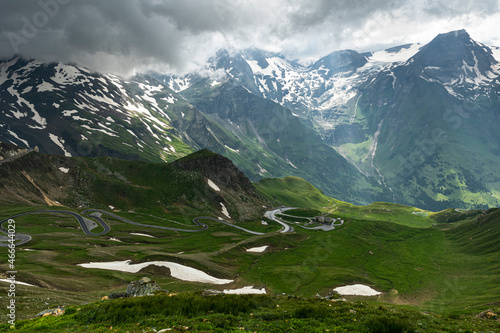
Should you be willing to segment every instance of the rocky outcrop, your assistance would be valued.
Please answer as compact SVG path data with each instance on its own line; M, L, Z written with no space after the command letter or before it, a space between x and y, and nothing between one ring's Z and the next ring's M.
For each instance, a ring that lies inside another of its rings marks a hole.
M65 312L64 308L60 307L56 307L58 308L44 310L38 313L37 316L45 317L46 316L58 316L64 314Z
M482 312L478 314L475 318L484 319L495 320L500 321L500 316L491 309L489 309L487 310Z
M101 299L104 300L122 298L139 296L143 296L152 295L156 292L164 290L159 286L158 286L156 282L147 277L144 277L139 280L131 282L127 287L126 292L112 293L107 296L105 296Z
M127 286L127 289L126 294L127 294L132 297L135 296L143 296L150 295L154 294L154 292L163 290L162 289L162 288L157 285L155 281L152 281L150 278L144 277L141 280L132 282Z
M204 149L171 163L176 169L200 175L204 178L203 183L203 187L198 187L203 194L203 198L220 212L222 203L227 209L231 218L236 221L253 220L260 217L263 212L262 206L268 203L257 192L255 188L245 174L236 167L231 160L206 149ZM219 190L215 190L207 185L209 180L218 186ZM221 212L219 216L227 218L227 214Z

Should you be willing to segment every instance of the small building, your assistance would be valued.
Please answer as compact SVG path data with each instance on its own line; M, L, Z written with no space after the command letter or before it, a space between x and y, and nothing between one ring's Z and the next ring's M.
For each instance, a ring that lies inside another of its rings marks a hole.
M315 221L324 224L329 224L333 222L333 219L330 217L324 215L320 215L315 217Z

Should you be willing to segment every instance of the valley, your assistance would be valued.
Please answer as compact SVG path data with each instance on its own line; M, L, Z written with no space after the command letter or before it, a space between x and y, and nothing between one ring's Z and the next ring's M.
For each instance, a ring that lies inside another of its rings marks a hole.
M29 285L15 285L19 319L30 318L43 310L60 306L69 309L84 307L83 303L89 302L106 307L105 301L116 306L129 300L98 301L104 296L124 290L127 284L145 275L170 293L187 296L208 290L263 289L269 295L293 295L307 300L311 297L334 295L337 287L360 284L370 287L381 294L377 296L333 296L352 308L361 304L453 315L457 318L453 325L467 325L461 320L489 308L495 309L499 291L496 281L499 272L496 264L499 209L471 211L450 209L437 213L397 204L378 202L365 206L357 206L331 198L301 178L268 179L252 184L227 159L207 151L200 151L169 165L131 162L109 158L70 158L33 152L1 166L2 199L11 196L10 203L2 203L1 220L14 218L17 232L31 236L30 240L16 247L16 280ZM104 195L82 190L77 198L65 195L64 187L56 192L52 188L61 186L58 177L74 177L64 182L83 184L81 179L87 179L90 171L97 186L113 184L117 178L126 186ZM8 179L25 179L23 172L30 175L40 191L62 206L47 206L41 193L31 193L30 206L19 199L13 203L14 186ZM76 216L82 216L85 227L93 220L106 222L92 225L91 233L85 233ZM199 273L174 273L172 265L180 265ZM140 197L149 197L148 192L155 193L155 205L147 206ZM177 185L187 181L197 186L184 188L176 198ZM332 227L327 231L321 228L325 222L315 222L320 216L331 218L326 223ZM30 332L32 323L19 321L17 326ZM2 271L8 271L6 253L2 252ZM163 173L163 181L150 181L150 175ZM244 198L248 212L233 203ZM197 283L192 276L211 276ZM44 182L34 173L44 169ZM312 306L329 306L319 301L311 301ZM68 173L60 172L59 167L71 169ZM268 300L286 305L279 298ZM0 288L8 288L4 282L0 282ZM195 203L204 197L205 203Z
M371 52L339 50L314 59L289 59L285 55L252 47L220 49L203 63L178 73L168 66L138 71L128 78L89 69L76 63L49 62L16 54L0 61L0 297L2 304L15 304L16 326L0 321L0 331L37 332L181 332L269 331L274 332L500 332L500 241L500 48L475 41L465 29L435 35L428 43L411 43ZM0 315L6 319L13 309L1 306ZM139 285L149 291L142 294L129 291Z
M420 207L435 211L453 207L468 209L485 209L500 205L497 168L498 162L498 107L499 71L498 48L474 41L464 29L440 34L427 44L406 44L381 51L360 53L352 50L335 51L306 67L279 54L256 49L236 50L219 50L200 70L181 76L151 71L126 80L111 74L100 74L75 65L47 64L35 60L16 58L1 62L0 123L0 140L31 149L38 145L41 152L82 157L106 156L153 162L170 162L201 149L207 149L227 157L254 183L266 178L301 177L330 195L341 200L363 205L376 201L384 201Z

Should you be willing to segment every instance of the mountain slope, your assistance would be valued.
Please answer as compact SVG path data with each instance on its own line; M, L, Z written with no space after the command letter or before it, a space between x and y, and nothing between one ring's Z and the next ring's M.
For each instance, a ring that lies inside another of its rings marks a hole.
M322 143L317 134L307 128L281 106L250 93L234 81L214 82L206 78L193 75L182 80L165 82L161 76L139 75L127 81L111 75L101 75L73 65L47 64L17 58L2 64L0 103L3 110L0 116L0 139L28 147L38 146L41 152L61 154L68 156L111 156L131 160L172 161L193 151L207 148L231 158L254 182L264 177L279 177L294 175L306 178L330 194L358 203L384 199L383 193L332 149ZM185 88L181 95L168 88ZM215 112L215 108L225 108L224 112ZM219 61L224 62L224 56L220 55ZM245 125L238 129L240 123Z
M158 84L145 81L126 81L115 76L97 74L75 65L49 64L18 58L0 63L0 141L9 142L26 147L38 146L42 152L72 156L95 156L106 155L130 159L140 159L152 161L173 160L194 151L179 138L179 133L172 127L169 108L175 103L176 98L171 90Z
M378 198L382 198L384 194L377 186L350 164L332 148L323 143L320 137L312 130L308 128L288 110L273 102L252 94L236 82L229 80L209 89L206 80L201 80L182 92L183 96L208 117L219 124L237 140L232 140L233 146L227 146L232 142L224 139L215 147L209 147L220 154L226 151L240 168L255 182L263 177L282 177L290 175L301 177L315 184L329 194L350 202L363 203L371 202Z
M450 207L481 208L500 205L500 175L498 171L500 139L498 134L499 120L500 65L498 48L486 46L471 39L465 30L461 30L439 35L427 45L409 44L381 51L361 54L350 50L335 52L308 66L303 66L280 55L257 50L247 50L239 52L220 52L209 62L209 68L220 77L222 73L252 93L283 105L307 126L315 130L326 144L333 147L367 176L375 178L383 190L391 193L385 200L438 210Z
M208 151L200 151L169 164L121 160L108 157L88 158L75 158L32 152L15 160L0 165L0 205L64 205L70 207L84 207L125 210L152 211L161 214L168 212L174 214L201 215L212 214L226 219L231 218L237 221L259 218L266 201L261 199L248 179L228 159ZM229 215L223 213L226 207Z
M500 86L500 66L492 56L490 49L472 41L464 30L439 36L406 62L378 75L376 79L364 86L359 98L357 121L365 126L365 133L369 140L360 144L355 148L347 146L354 158L366 166L368 162L384 176L384 180L394 189L396 200L436 210L454 206L475 207L500 206L500 175L496 166L500 161L499 147L500 137L498 132L500 103L497 96Z

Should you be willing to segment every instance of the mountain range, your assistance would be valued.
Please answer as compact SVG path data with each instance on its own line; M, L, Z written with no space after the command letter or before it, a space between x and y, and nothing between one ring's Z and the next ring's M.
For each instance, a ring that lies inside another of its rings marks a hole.
M500 49L475 42L462 30L439 35L426 45L408 44L378 52L364 53L348 50L334 52L307 66L278 54L255 49L236 51L221 50L209 60L203 70L180 77L164 73L147 73L126 79L109 74L94 73L75 64L46 63L17 57L0 63L0 140L26 147L38 146L41 152L73 156L108 156L153 162L172 161L200 149L208 148L229 158L253 181L271 177L300 176L333 197L358 204L384 200L436 210L452 207L481 208L500 205L500 134L498 130L500 123Z

